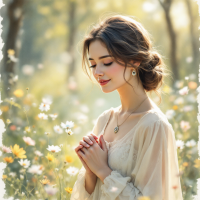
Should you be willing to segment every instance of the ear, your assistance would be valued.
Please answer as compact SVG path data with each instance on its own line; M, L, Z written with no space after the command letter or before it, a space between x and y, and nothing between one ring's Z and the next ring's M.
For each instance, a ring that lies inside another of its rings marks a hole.
M135 67L139 67L141 62L142 61L131 61L131 65L132 63Z

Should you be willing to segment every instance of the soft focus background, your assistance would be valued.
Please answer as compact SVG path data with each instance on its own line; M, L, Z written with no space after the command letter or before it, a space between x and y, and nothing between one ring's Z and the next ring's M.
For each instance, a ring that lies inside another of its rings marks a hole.
M164 56L164 60L168 68L172 73L172 78L166 80L161 89L162 93L162 102L159 106L172 125L175 133L182 188L184 200L191 200L192 196L197 194L197 186L196 181L199 176L200 163L198 159L197 147L198 135L197 101L198 87L197 89L199 57L198 59L199 47L198 29L199 23L198 7L196 2L192 0L134 0L42 0L3 0L5 6L0 10L3 18L3 30L2 37L5 44L3 48L4 59L0 62L1 70L1 116L6 125L6 129L3 138L1 161L7 164L2 178L6 185L6 191L5 198L16 199L69 199L79 170L82 164L73 150L82 138L92 130L96 119L104 110L121 105L117 91L105 95L98 85L91 83L81 69L81 41L85 35L100 17L112 14L132 15L149 31L154 45L160 54ZM158 105L159 99L157 95L153 93L150 97Z

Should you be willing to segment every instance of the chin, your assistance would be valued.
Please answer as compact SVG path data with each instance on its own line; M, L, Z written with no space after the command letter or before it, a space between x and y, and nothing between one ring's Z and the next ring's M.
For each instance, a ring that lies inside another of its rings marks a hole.
M106 89L104 89L103 87L101 88L102 92L107 93L109 93L115 91L117 89L108 89L110 88Z

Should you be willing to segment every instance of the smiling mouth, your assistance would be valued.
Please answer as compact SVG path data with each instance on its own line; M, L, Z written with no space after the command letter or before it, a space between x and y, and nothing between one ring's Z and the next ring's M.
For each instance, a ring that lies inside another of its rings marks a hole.
M110 81L112 79L108 79L110 80L102 81L99 83L104 83Z
M111 79L103 82L100 82L100 85L104 85L108 83Z

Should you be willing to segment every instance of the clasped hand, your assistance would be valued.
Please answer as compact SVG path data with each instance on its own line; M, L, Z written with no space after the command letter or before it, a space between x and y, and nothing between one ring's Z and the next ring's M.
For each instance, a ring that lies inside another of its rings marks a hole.
M98 138L96 135L92 134L86 136L85 137L84 135L83 140L80 141L80 145L75 148L75 151L79 157L85 168L87 173L93 173L97 175L99 178L99 176L106 167L108 167L108 152L105 141L103 138L103 135L100 135L99 140L99 142L95 140L99 139ZM89 143L92 142L93 142L93 144Z

